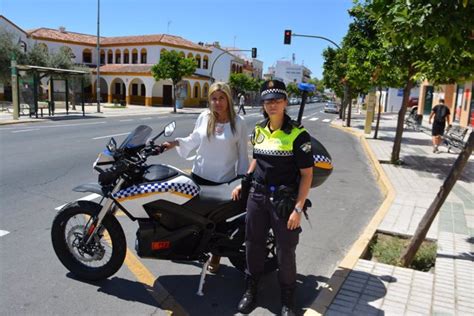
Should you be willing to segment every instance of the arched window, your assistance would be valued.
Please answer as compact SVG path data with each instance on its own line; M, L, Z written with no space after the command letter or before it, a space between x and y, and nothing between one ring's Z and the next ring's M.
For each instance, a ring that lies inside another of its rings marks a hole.
M232 64L231 68L231 72L234 73L236 72L236 65L234 64Z
M130 62L129 54L129 50L127 49L125 49L123 55L124 53L123 59L123 63L125 64L129 64Z
M194 85L193 92L193 98L200 98L200 85L197 81Z
M82 53L82 62L85 63L92 63L92 51L89 49L84 49Z
M208 56L206 55L204 55L203 60L203 69L208 69L208 62L209 64Z
M132 64L137 64L138 62L138 51L137 49L133 49L132 52Z
M140 55L141 53L140 61L141 59L141 64L146 64L147 62L147 50L144 48L142 48L141 51Z
M185 56L185 54L182 50L181 52L180 50L179 55L184 58Z
M105 64L105 52L106 51L102 50L100 52L100 63L101 65Z
M209 87L208 83L205 83L203 87L203 94L202 94L204 98L207 98L208 96Z
M197 68L201 68L201 57L198 53L195 57L195 59L197 63Z
M187 58L189 58L193 59L193 54L192 53L188 53Z
M112 64L113 62L113 54L112 50L108 50L108 54L107 61L108 64Z
M121 64L121 51L118 49L116 49L115 54L115 63L117 64Z

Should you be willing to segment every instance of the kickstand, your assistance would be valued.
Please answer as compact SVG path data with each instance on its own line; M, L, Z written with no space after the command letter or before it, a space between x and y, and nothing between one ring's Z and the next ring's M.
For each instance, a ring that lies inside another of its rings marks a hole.
M202 271L201 273L199 285L198 290L196 294L199 296L203 296L204 294L202 290L203 290L203 286L205 282L206 273L211 260L211 257L209 257L209 258L203 265Z

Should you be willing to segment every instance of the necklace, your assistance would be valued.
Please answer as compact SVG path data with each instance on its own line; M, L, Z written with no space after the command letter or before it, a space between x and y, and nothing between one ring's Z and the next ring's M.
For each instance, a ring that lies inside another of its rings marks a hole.
M224 124L222 123L217 122L216 126L215 127L215 134L218 135L222 135L224 132Z

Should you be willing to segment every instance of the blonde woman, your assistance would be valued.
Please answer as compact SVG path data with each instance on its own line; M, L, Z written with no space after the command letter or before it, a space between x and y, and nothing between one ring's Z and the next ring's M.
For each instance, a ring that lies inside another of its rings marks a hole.
M189 136L182 138L177 138L173 141L162 143L166 150L176 147L178 154L185 159L196 148L196 156L194 160L191 175L198 184L205 185L214 185L231 181L240 175L244 175L247 171L249 164L247 150L247 143L248 137L246 125L243 118L235 113L234 107L229 86L222 82L216 82L210 86L208 99L210 108L199 115L193 131ZM219 265L219 257L213 257L209 266L209 271L217 272Z

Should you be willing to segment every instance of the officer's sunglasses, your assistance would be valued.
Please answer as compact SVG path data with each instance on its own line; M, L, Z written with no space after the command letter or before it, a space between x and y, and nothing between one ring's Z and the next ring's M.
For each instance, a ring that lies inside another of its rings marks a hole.
M278 98L276 99L272 99L266 100L262 103L265 105L277 104L284 101L284 98Z

